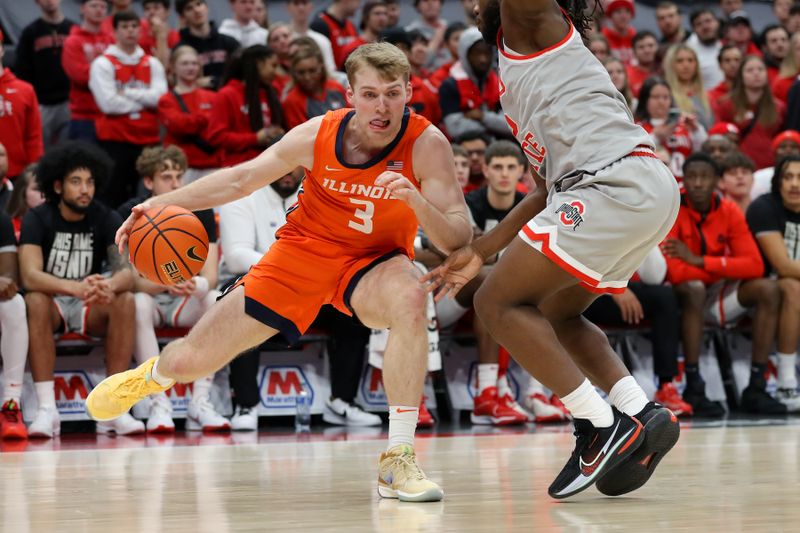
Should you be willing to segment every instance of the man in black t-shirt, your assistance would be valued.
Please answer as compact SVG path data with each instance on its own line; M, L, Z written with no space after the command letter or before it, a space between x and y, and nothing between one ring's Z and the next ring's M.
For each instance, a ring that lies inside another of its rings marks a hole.
M18 265L16 240L11 219L5 212L0 211L0 331L2 338L0 345L3 373L2 388L3 392L0 410L0 439L23 439L28 436L20 408L20 403L28 345L28 331L24 299L18 292Z
M133 276L126 257L120 255L114 243L115 232L123 221L118 214L94 200L95 191L107 180L111 162L96 146L81 142L62 142L44 155L37 168L37 180L47 202L27 212L23 219L20 238L19 258L30 334L30 361L39 404L38 412L29 429L30 436L53 437L60 433L60 424L54 389L55 332L74 332L82 335L105 336L106 369L109 375L129 369L133 349L135 312L133 292ZM117 419L97 424L97 432L122 434L143 433L144 425L127 413Z
M70 82L63 68L61 59L64 43L76 22L66 18L60 8L61 0L36 0L43 15L23 29L16 51L16 63L13 69L19 78L33 85L38 99L42 123L44 147L48 148L66 136L66 131L70 120L69 99Z
M142 363L159 352L155 327L192 327L220 295L215 289L218 279L218 258L217 230L213 210L209 209L194 213L203 223L209 240L208 259L199 273L188 281L169 287L153 283L140 276L135 277L136 319L137 323L134 355L138 363ZM187 168L187 160L185 154L178 146L146 148L136 162L136 168L146 189L156 196L178 189L182 184L181 180ZM186 430L225 431L230 430L230 421L215 411L210 399L213 374L194 382L191 402L187 408ZM164 392L151 396L151 408L146 427L149 433L172 433L175 428L172 418L172 404ZM145 201L146 197L132 199L119 207L117 211L123 220L129 216L133 207Z
M800 412L800 395L798 391L797 368L797 346L800 339L800 155L789 155L776 164L770 192L759 197L750 204L746 214L748 224L755 237L769 270L779 278L778 284L783 295L778 326L777 348L778 354L778 389L776 398L787 406L788 411Z

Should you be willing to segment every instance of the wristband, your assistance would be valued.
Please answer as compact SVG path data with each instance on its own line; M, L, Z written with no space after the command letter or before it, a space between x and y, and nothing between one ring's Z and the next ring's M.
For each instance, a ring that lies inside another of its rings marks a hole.
M207 279L201 276L194 276L193 280L197 286L193 295L199 299L202 299L209 291L209 283Z

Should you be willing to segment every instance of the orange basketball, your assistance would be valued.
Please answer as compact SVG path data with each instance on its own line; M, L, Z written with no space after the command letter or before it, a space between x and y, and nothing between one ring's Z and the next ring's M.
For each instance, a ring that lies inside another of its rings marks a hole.
M137 220L130 234L128 242L130 261L141 275L152 282L163 285L173 285L190 279L200 271L207 257L209 244L207 232L201 221L191 211L175 206L162 206L149 209Z

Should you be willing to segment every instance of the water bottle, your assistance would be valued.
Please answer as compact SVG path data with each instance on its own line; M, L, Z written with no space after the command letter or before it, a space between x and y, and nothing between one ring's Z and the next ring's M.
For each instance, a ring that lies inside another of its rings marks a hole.
M295 426L296 432L305 432L310 431L312 397L305 389L301 389L296 397L296 405Z

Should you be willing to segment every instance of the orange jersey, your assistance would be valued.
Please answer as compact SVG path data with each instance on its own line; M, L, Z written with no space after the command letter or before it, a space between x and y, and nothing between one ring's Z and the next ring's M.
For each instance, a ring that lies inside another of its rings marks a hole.
M392 142L380 153L364 164L356 165L346 162L344 155L344 132L355 111L349 108L326 112L315 140L313 168L307 170L297 204L289 210L286 225L279 230L278 236L297 234L341 246L344 253L368 254L383 253L400 250L413 259L413 242L417 232L418 222L412 209L403 202L393 197L385 188L376 186L375 181L382 172L390 170L403 174L419 188L420 184L414 175L412 154L415 141L430 124L427 119L408 110L404 114L400 131Z

